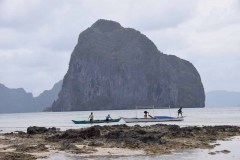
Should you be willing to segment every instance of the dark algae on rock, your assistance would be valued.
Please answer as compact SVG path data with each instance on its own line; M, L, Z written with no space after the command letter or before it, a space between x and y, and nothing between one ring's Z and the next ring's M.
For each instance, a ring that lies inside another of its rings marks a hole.
M152 41L138 31L130 28L124 28L117 22L106 20L99 20L79 35L78 42L72 53L68 70L64 78L62 88L57 99L52 106L53 111L91 110L112 109L132 109L139 105L154 105L157 107L180 107L204 107L205 99L204 89L199 75L195 67L189 62L172 55L166 55L159 51Z
M71 129L64 131L59 131L53 132L50 130L33 134L26 132L24 137L22 133L15 133L1 134L0 143L1 146L0 159L35 159L39 157L33 153L41 153L39 155L47 152L47 155L62 152L81 155L87 155L99 152L99 149L118 149L122 151L127 149L131 151L142 151L143 154L161 154L170 153L173 151L179 151L185 149L192 149L196 148L211 149L218 145L213 143L219 140L223 140L230 137L236 136L240 136L240 127L234 126L220 126L190 127L180 127L176 125L170 125L156 124L158 125L142 126L137 125L133 126L122 125L104 126L95 126L79 129ZM222 150L221 153L229 153L226 151ZM43 127L34 127L38 129Z
M180 127L176 125L168 125L156 124L158 125L146 126L142 127L137 125L131 127L126 125L102 126L93 126L88 128L82 129L72 129L65 131L60 134L53 135L46 138L47 141L54 142L82 144L85 144L89 146L113 147L122 148L139 149L144 150L148 153L167 153L173 150L197 148L212 148L215 146L210 144L212 142L234 136L240 135L240 128L235 126L218 126L210 127L212 126L204 127Z

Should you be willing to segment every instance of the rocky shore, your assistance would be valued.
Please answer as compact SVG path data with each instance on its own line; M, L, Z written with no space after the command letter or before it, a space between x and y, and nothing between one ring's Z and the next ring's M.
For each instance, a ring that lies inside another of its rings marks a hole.
M216 146L211 143L217 140L222 140L234 136L240 136L240 127L234 126L225 126L185 127L180 127L176 125L170 125L156 124L158 125L144 126L135 125L131 127L126 125L100 126L94 126L82 129L72 129L64 131L59 131L55 128L35 127L29 127L26 132L19 132L0 134L0 159L5 160L12 160L10 159L18 160L22 159L29 160L33 160L39 158L46 158L54 154L62 153L66 154L88 156L101 154L107 156L122 155L127 153L144 155L149 154L165 154L185 149L202 148L213 148Z

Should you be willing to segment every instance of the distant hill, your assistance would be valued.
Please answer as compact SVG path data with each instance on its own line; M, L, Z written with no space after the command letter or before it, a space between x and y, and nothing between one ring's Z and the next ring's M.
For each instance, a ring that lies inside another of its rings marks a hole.
M53 101L57 99L58 97L58 95L61 89L63 81L62 80L58 82L53 86L53 88L52 89L43 91L43 93L41 93L38 97L37 96L34 100L37 108L35 108L39 110L37 111L41 111L47 107L50 107L52 105Z
M240 108L240 92L232 92L221 90L216 91L206 92L206 107L234 107L239 106Z
M24 89L20 88L16 89L10 89L1 84L0 85L0 113L4 113L21 112L30 112L34 111L34 99L32 93L27 93Z
M46 90L37 97L33 97L32 93L27 93L23 88L13 89L8 88L2 84L0 84L0 113L13 113L32 112L37 112L42 111L47 107L51 106L54 100L56 100L58 96L58 94L61 89L62 84L62 80L61 80L54 85L52 89L48 90Z

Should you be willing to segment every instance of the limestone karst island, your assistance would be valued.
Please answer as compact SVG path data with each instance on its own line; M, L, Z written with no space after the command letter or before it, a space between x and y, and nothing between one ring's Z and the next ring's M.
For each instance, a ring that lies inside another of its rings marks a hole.
M62 87L58 99L52 104L52 111L68 111L89 110L132 109L139 105L153 105L156 107L197 107L204 107L205 103L205 95L203 85L199 74L195 67L189 62L172 55L167 55L159 51L152 41L135 29L122 27L118 22L100 19L84 31L79 35L78 42L73 51L71 57L68 70L64 78Z

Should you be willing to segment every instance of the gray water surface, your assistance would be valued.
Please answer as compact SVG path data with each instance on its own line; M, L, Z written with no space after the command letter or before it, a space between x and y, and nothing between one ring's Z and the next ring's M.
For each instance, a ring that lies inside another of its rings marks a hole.
M80 111L76 112L52 112L30 113L2 114L0 114L0 133L18 131L26 131L28 126L35 126L56 127L62 130L73 128L82 128L92 126L90 125L78 125L74 124L71 120L87 120L90 113L90 111ZM236 136L233 140L223 141L219 141L220 145L211 150L205 149L201 149L185 150L180 152L176 152L172 154L163 155L147 156L116 156L88 157L70 156L58 154L52 156L47 159L50 160L66 160L89 159L125 159L138 160L144 159L155 160L159 159L164 160L209 160L240 160L240 156L239 152L240 146L240 138ZM193 108L183 109L183 115L187 117L182 122L161 122L161 124L176 124L182 126L192 126L225 125L233 125L240 126L240 107L230 108ZM143 117L143 111L145 110L149 111L151 115L177 116L177 109L145 109L143 110L120 110L98 111L93 111L95 119L105 119L106 114L110 114L112 118L127 117ZM219 152L214 155L208 154L210 152L220 151L225 149L231 152L226 154ZM104 124L99 125L107 125L126 124L122 119L120 122L116 123ZM156 124L158 123L137 123L140 125L149 125ZM135 125L136 123L131 124L126 125Z
M196 149L184 150L172 153L172 154L143 156L92 156L86 157L76 156L56 155L47 158L47 160L80 160L78 159L85 160L110 160L114 159L119 160L240 160L240 154L239 150L240 146L240 137L236 137L223 141L217 141L216 143L221 145L219 145L212 149ZM223 150L227 150L231 152L228 153L222 153ZM213 152L217 154L212 155L208 153ZM45 160L43 159L38 159L41 160Z
M62 130L73 128L80 128L92 126L90 124L84 125L76 125L70 120L87 120L90 113L90 111L77 111L75 112L50 112L28 113L4 114L0 114L0 128L1 132L10 132L18 130L19 131L26 131L27 127L31 126L35 126L56 127ZM182 126L188 126L225 125L235 125L240 126L240 107L233 108L183 108L183 115L186 116L183 122L160 122L163 124L176 124ZM143 117L143 110L108 110L106 111L93 111L94 115L94 119L105 119L106 114L110 114L112 118L127 117ZM149 109L147 111L152 115L156 115L177 116L177 109ZM104 124L99 124L101 125L126 124L122 119L120 122L116 123ZM158 124L153 122L154 123L137 123L140 125L147 125ZM127 125L135 125L135 123Z

